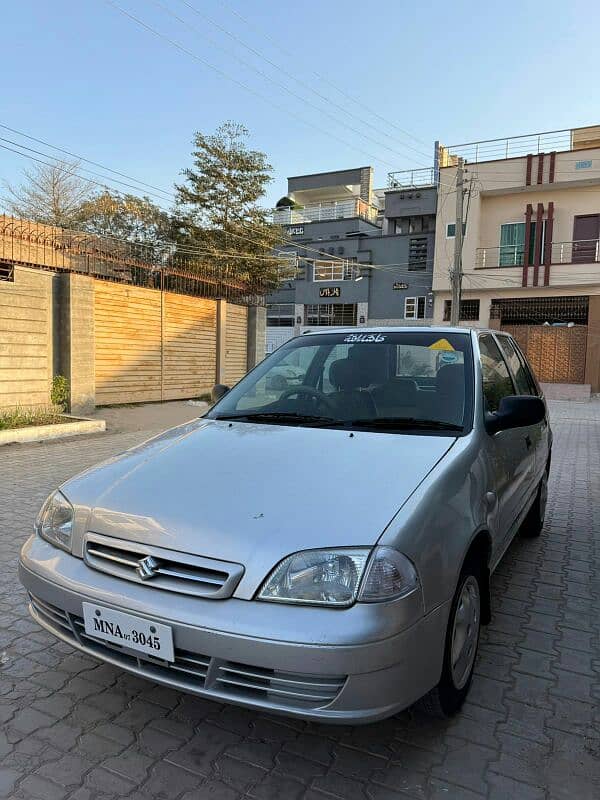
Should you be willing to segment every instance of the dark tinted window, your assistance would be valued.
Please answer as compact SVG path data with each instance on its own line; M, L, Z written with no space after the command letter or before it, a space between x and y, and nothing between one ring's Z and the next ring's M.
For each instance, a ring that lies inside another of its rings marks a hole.
M492 412L497 411L502 398L514 394L515 390L507 366L495 341L490 335L484 335L480 337L479 343L483 382L483 390L487 411Z
M534 383L523 361L521 356L517 351L511 339L505 336L500 336L498 339L503 353L514 377L518 394L532 395L536 395L537 391Z

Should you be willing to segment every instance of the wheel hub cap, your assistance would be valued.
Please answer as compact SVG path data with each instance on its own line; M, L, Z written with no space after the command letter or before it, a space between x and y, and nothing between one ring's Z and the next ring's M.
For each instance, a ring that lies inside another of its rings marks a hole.
M453 624L451 654L451 671L454 684L457 689L462 689L469 678L475 658L479 632L480 618L480 596L478 582L473 576L469 576L463 585L458 604L456 608Z

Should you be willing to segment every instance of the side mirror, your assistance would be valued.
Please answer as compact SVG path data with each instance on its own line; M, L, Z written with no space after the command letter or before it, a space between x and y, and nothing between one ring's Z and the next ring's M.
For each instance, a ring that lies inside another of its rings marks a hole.
M505 396L500 402L498 411L494 413L486 413L485 424L488 433L493 434L499 431L538 424L545 418L546 411L544 403L539 397L531 396Z
M212 387L211 396L212 402L215 403L228 393L231 388L223 384L217 384Z

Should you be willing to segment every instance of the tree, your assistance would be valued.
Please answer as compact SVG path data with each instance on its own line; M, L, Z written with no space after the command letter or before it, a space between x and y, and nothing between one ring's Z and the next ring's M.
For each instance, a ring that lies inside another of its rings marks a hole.
M150 245L160 241L167 242L172 239L173 221L171 214L163 210L147 197L140 197L130 194L111 193L107 188L104 191L89 198L81 205L78 215L78 221L85 230L102 235L122 238Z
M182 226L179 241L182 246L195 246L212 252L211 261L237 274L246 274L262 282L266 290L267 284L276 282L277 261L272 252L281 239L281 229L268 221L268 211L258 205L271 179L272 168L263 152L248 149L245 141L250 134L245 127L233 122L225 122L211 135L196 132L193 142L193 166L182 171L185 184L175 186Z
M79 161L57 161L51 164L37 165L31 169L23 169L24 180L19 186L5 185L9 195L7 204L8 210L15 216L33 220L37 222L60 227L70 227L76 223L82 205L91 195L91 183L78 174Z

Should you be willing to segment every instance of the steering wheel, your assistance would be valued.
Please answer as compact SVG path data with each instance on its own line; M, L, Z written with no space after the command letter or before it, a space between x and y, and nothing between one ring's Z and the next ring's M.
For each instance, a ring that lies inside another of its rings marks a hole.
M296 395L299 397L303 396L312 398L323 404L329 411L333 411L333 405L329 397L320 390L308 385L301 385L289 388L283 391L279 398L280 401Z

